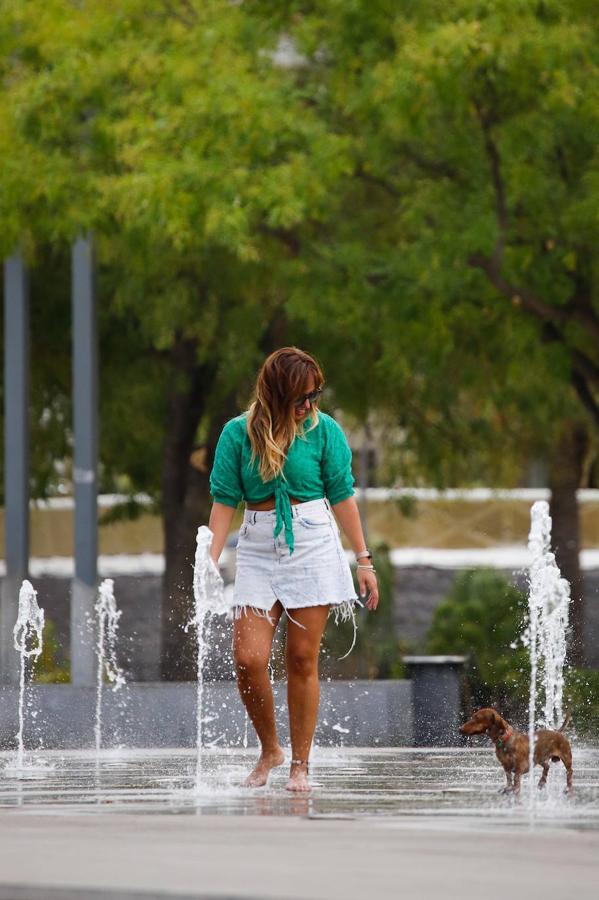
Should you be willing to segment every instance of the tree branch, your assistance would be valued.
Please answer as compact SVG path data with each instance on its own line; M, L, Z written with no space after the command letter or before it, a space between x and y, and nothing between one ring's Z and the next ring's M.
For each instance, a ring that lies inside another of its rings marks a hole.
M164 5L170 15L177 19L188 28L192 27L197 23L198 17L197 11L190 0L179 0L179 7L178 9L175 0L163 0Z
M576 270L570 276L574 286L574 292L566 307L572 318L580 324L588 333L592 335L599 345L599 318L593 307L590 286L590 276L586 277L577 264Z
M568 321L569 316L566 307L555 307L545 302L533 292L523 287L518 287L508 282L500 272L500 262L495 258L495 254L491 259L480 254L474 254L469 257L468 263L473 267L481 269L485 274L492 285L504 296L511 300L521 304L529 312L546 322L551 322L562 325Z
M296 232L287 230L281 227L272 227L261 223L258 227L258 231L262 234L278 241L286 247L291 256L295 257L299 255L301 247L301 242Z
M525 310L545 322L550 322L564 327L571 322L576 322L599 342L599 321L591 310L583 307L577 303L571 302L561 307L552 306L541 299L538 295L526 288L512 284L501 274L500 265L495 256L491 258L478 254L472 254L468 261L470 265L483 271L492 285L505 297L522 305Z
M583 406L589 414L599 429L599 405L596 401L584 377L577 371L573 369L572 376L572 384Z
M570 349L573 364L575 368L586 381L591 383L599 389L599 367L587 356L578 350Z
M543 301L531 291L509 285L501 275L501 269L507 238L509 218L505 187L501 172L501 160L498 148L492 136L492 119L476 101L474 105L483 136L484 144L490 168L494 195L498 235L491 257L485 257L478 255L471 257L471 264L477 266L485 271L489 279L500 292L511 298L518 297L528 311L547 321L552 321L565 326L570 321L575 321L591 334L599 342L599 320L588 302L584 302L587 296L579 281L576 282L574 296L565 307L553 307Z
M491 121L476 100L474 104L479 123L483 134L483 141L491 172L491 177L495 199L495 209L498 228L498 235L493 253L492 258L498 268L502 262L506 241L509 221L505 188L501 172L501 161L500 154L491 132Z
M580 283L576 282L574 295L566 306L558 307L548 304L532 291L512 284L502 275L501 270L507 238L509 219L505 187L501 171L501 159L498 148L492 136L492 118L484 111L479 103L475 101L476 114L482 131L485 150L489 163L495 201L495 213L497 222L498 234L491 257L475 254L469 258L469 264L482 270L491 284L504 296L521 304L524 309L542 322L553 339L563 344L569 352L572 365L572 383L581 402L599 425L599 406L589 385L599 386L599 366L585 354L569 345L561 329L573 320L579 324L599 342L599 321L588 301L588 295ZM562 166L561 177L568 178L563 154L558 154L558 164Z
M409 144L400 142L397 146L398 153L403 157L408 159L423 171L432 175L445 177L455 181L459 180L459 171L445 161L425 158L414 147Z
M569 354L571 359L573 370L577 372L578 376L584 379L590 391L589 383L595 384L599 390L599 366L583 352L575 348L569 346L562 332L553 323L544 323L543 335L548 340L560 343L565 347Z
M361 165L359 165L353 175L361 180L374 185L380 188L396 199L401 199L401 193L394 186L384 179L365 171Z

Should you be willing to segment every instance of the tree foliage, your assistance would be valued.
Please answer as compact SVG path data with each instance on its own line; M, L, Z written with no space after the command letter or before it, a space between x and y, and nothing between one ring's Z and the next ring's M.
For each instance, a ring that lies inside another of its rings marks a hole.
M163 509L167 563L164 623L172 613L173 647L186 613L194 525L208 513L206 466L191 462L194 449L205 445L207 465L222 422L247 402L253 375L265 353L284 343L302 344L322 358L332 390L328 401L363 420L371 410L402 428L401 474L439 484L514 480L524 454L546 452L564 420L586 410L596 423L599 370L596 274L597 234L598 27L592 6L583 0L459 0L449 6L434 0L397 5L385 0L245 0L124 0L120 3L2 0L0 46L0 250L6 255L19 245L35 273L36 491L53 489L52 461L68 450L68 244L80 231L93 230L98 253L101 330L102 473L104 486L151 492ZM295 50L281 52L285 35Z
M511 584L498 572L489 569L466 570L458 575L446 599L437 607L427 638L427 651L434 654L463 653L469 658L467 668L472 689L474 707L480 707L497 704L499 709L509 707L516 702L526 700L530 671L528 655L520 640L526 617L526 599L524 594Z
M385 2L259 4L127 2L117 8L98 0L79 9L61 0L43 4L6 3L1 139L3 250L22 244L35 264L44 245L68 241L85 227L98 234L108 351L113 350L120 366L106 365L105 416L115 413L105 431L105 461L123 469L124 448L133 466L157 436L152 430L138 442L123 439L122 401L108 374L124 366L123 379L133 390L128 409L147 409L149 386L167 379L160 361L179 340L193 342L197 361L215 365L212 409L231 391L245 401L272 317L293 323L283 334L313 347L328 365L336 401L362 418L372 406L401 420L406 438L405 464L442 484L492 474L510 478L505 447L531 443L537 448L568 400L566 385L582 352L593 358L592 331L580 325L568 298L580 270L593 274L594 215L587 188L593 183L596 117L594 24L579 2L566 7L519 2L404 5L401 11ZM272 64L282 30L290 32L306 62L289 69ZM542 309L527 297L530 289L544 299L542 341L535 320ZM167 412L150 403L149 421Z
M448 595L436 610L427 638L427 649L431 654L462 653L467 656L467 672L470 689L470 705L474 708L493 706L508 718L515 718L521 727L526 727L530 679L530 660L520 638L528 615L525 595L506 580L502 573L489 569L463 571L456 579ZM596 740L599 730L599 673L595 670L573 667L570 655L565 667L564 707L572 713L574 726L578 735ZM542 691L537 709L542 702Z
M486 467L493 461L486 449L532 438L541 425L551 443L564 415L584 408L599 423L599 310L596 286L599 65L596 16L588 2L523 2L519 0L441 4L437 0L398 7L385 1L342 3L288 3L285 23L312 64L305 76L313 99L325 118L350 137L353 171L332 241L316 249L324 269L347 288L346 333L355 336L361 359L342 382L344 402L350 402L365 372L372 388L366 401L399 410L417 452L443 475L459 454L446 454L447 446L469 443ZM317 269L315 289L325 280ZM473 464L470 452L461 475Z

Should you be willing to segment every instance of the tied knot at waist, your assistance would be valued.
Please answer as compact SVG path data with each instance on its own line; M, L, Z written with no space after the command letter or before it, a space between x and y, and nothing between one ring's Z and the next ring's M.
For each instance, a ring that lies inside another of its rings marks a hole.
M290 554L294 552L294 538L293 531L291 503L287 485L284 481L280 480L274 486L275 508L275 522L274 537L276 538L283 530Z

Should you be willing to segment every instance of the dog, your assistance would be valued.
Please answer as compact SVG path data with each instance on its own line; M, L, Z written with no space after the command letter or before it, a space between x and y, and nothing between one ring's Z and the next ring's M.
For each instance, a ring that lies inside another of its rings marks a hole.
M517 797L520 792L521 775L529 771L529 740L527 735L513 729L493 708L483 708L474 713L469 721L462 725L459 730L464 735L486 734L495 744L497 759L505 771L507 783L504 793L513 792ZM543 772L537 787L541 789L545 786L551 761L561 761L566 769L567 794L571 795L573 791L572 753L570 744L563 732L572 719L569 712L559 730L540 730L535 732L534 757L534 764L542 766Z

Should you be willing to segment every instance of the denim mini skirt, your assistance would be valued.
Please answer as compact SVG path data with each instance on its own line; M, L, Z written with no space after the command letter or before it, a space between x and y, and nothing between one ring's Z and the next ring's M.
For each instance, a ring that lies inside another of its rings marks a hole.
M357 599L350 567L341 543L339 530L328 500L323 498L292 505L292 522L295 545L294 552L290 554L283 532L274 538L275 510L259 511L246 510L239 534L236 559L236 572L233 595L234 614L237 618L250 610L267 616L278 599L290 618L288 611L318 605L329 605L337 620L353 620L353 604Z

